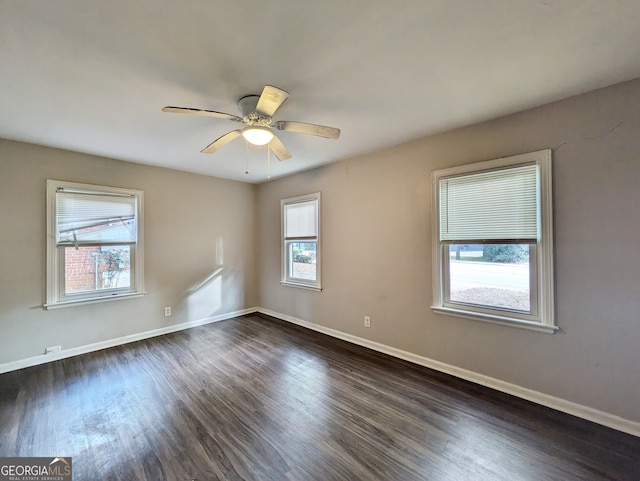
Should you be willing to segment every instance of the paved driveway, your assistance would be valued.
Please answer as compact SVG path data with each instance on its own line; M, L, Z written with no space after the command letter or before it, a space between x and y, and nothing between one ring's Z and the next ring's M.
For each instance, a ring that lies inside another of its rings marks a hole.
M528 263L520 264L514 264L494 263L461 261L451 260L450 268L451 278L451 290L455 291L478 287L486 287L524 291L528 291L529 287L529 267Z

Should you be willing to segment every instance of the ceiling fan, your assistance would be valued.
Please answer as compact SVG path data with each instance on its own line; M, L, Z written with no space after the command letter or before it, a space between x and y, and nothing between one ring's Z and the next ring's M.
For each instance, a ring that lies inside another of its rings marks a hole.
M308 134L331 139L337 139L340 135L340 130L336 128L296 121L280 121L272 122L274 115L287 99L289 95L286 91L266 84L260 96L254 95L245 96L239 99L238 103L242 116L215 111L183 107L167 106L162 108L162 112L182 113L215 117L245 124L243 128L231 131L221 136L203 149L201 153L213 153L242 135L250 143L254 145L268 145L280 161L291 158L291 154L278 137L274 134L273 129Z

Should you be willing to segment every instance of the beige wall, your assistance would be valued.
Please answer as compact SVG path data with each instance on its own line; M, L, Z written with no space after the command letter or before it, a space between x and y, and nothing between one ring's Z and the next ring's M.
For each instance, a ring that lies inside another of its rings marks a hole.
M640 421L640 216L640 81L634 81L479 125L420 140L260 185L257 197L258 232L260 241L259 304L264 308L367 339L635 421ZM562 331L551 335L439 315L431 312L431 170L548 148L554 149L556 289L557 321ZM280 285L280 198L322 191L323 292L313 292ZM371 329L363 328L363 315L371 315Z
M64 350L231 312L257 306L255 247L255 221L254 212L255 186L203 176L4 140L0 140L0 364L21 360L42 354L47 346L61 345ZM46 178L140 189L145 193L144 231L145 235L145 278L147 295L143 297L46 311L41 308L45 298L45 184ZM173 306L173 316L164 318L164 306ZM219 272L207 281L213 272Z
M256 186L4 140L0 140L0 364L39 356L46 346L60 345L67 349L258 306L288 315L639 422L640 340L640 222L640 79L512 116L420 140ZM438 315L431 312L431 170L546 148L554 148L555 225L557 317L561 332L550 335ZM49 311L41 309L45 294L45 178L137 188L145 191L145 297ZM323 192L323 292L316 292L280 286L280 199L317 191ZM165 319L162 308L171 304L175 315ZM362 315L371 315L372 328L363 328ZM219 274L202 283L220 267Z

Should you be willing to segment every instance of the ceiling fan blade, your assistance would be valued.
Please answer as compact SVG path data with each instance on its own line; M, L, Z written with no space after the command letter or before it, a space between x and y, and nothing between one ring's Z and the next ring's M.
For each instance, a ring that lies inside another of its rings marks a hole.
M266 85L261 94L256 107L256 112L264 116L272 117L287 99L289 94L285 91L273 86Z
M203 149L201 151L202 153L206 153L210 154L214 153L221 148L230 142L241 136L241 130L234 130L220 137Z
M279 121L273 126L279 130L286 131L309 134L331 139L338 139L340 135L340 129L315 124L293 121Z
M234 121L238 122L242 122L244 120L240 117L232 114L208 110L199 109L182 107L167 106L162 108L162 112L178 113L200 115L220 118Z
M273 152L280 161L286 160L292 157L292 155L277 136L274 136L270 142L269 146Z

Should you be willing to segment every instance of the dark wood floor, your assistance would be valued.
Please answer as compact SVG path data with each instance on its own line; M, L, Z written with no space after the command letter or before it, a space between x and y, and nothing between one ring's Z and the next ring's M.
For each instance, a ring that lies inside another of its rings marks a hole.
M251 315L44 365L0 375L0 456L73 456L74 481L139 480L293 480L407 480L457 481L474 480L640 480L640 439L294 326L265 316Z

